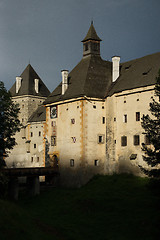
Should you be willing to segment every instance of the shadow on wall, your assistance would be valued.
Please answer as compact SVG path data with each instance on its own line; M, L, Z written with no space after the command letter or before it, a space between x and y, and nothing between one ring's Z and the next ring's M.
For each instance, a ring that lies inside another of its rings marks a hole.
M136 176L144 176L144 174L140 169L140 168L133 163L132 163L130 159L127 159L123 157L125 156L120 156L118 160L118 171L116 171L120 174L123 173L127 173L132 174Z
M84 185L95 175L100 174L104 174L103 167L97 166L99 167L90 166L87 166L83 167L72 168L68 167L60 167L60 184L61 186L70 187L80 187Z

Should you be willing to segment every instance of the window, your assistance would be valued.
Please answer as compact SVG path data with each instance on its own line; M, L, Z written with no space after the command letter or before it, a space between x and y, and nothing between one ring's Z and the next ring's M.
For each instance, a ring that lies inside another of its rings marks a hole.
M30 136L33 137L33 132L32 133L31 131Z
M94 106L92 107L96 109L96 105L92 105Z
M98 135L98 143L102 143L100 144L104 143L104 134L100 135Z
M104 106L102 106L102 109L104 109Z
M127 136L122 136L121 139L121 146L127 146Z
M99 165L99 160L94 160L94 165L97 166Z
M86 43L85 46L85 51L89 50L88 49L88 43Z
M98 50L98 44L97 43L93 43L93 50L96 51Z
M73 119L75 118L71 119L71 124L75 124L75 119Z
M41 136L41 131L39 131L39 136Z
M27 150L26 148L28 154L29 152L30 154L30 144L31 140L27 140L26 142L26 146Z
M136 112L136 121L140 121L140 112Z
M70 159L70 166L73 167L74 167L74 159Z
M127 114L124 114L123 117L123 122L126 123L127 123Z
M36 144L34 144L34 148L36 148Z
M56 146L56 136L51 136L51 146Z
M139 145L140 144L140 140L139 135L134 135L134 145Z
M116 121L116 117L114 117L114 121Z
M150 145L151 144L150 139L148 135L145 135L145 143L146 145Z
M31 157L31 163L33 163L33 157Z
M39 162L39 157L37 157L37 162Z
M105 117L102 117L102 123L105 124Z

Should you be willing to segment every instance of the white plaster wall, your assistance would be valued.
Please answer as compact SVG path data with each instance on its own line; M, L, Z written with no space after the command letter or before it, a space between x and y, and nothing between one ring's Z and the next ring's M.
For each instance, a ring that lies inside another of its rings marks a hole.
M140 119L142 118L143 114L147 114L149 109L149 104L151 101L151 97L155 94L153 89L150 85L150 87L139 88L134 90L126 91L116 94L107 100L108 102L108 125L113 129L113 133L111 135L112 140L110 143L110 149L109 154L112 155L112 149L116 148L115 149L115 160L118 164L120 171L131 171L133 166L133 173L139 174L139 168L135 168L134 166L141 165L146 166L142 158L143 153L141 149L141 145L144 141L144 137L143 132L144 131L141 126L141 120L136 122L136 112L140 112ZM140 145L136 146L133 143L133 135L140 135ZM121 136L127 136L127 146L121 146ZM131 154L137 154L137 158L134 160L130 160ZM125 113L127 116L127 121L125 124L123 121L123 117ZM114 110L111 111L110 104ZM112 113L112 117L109 118L110 113ZM116 118L116 121L113 119ZM116 144L115 142L116 139Z
M104 170L104 165L106 157L105 158L106 146L106 121L105 110L105 106L104 102L94 101L85 101L84 125L84 137L85 141L84 145L85 157L85 161L88 166L92 167L93 171L98 171L96 172L102 171L103 168ZM102 135L104 138L104 142L102 143L98 143L98 135ZM98 166L95 166L95 160L98 160ZM105 117L105 122L103 125L103 117Z
M50 145L50 149L49 154L52 155L57 154L59 158L59 164L64 167L70 167L70 159L74 159L75 161L75 168L79 165L80 157L80 106L80 102L79 101L75 102L58 105L58 117L53 119L50 118L50 109L48 106L47 115L47 138L49 141ZM53 124L56 125L56 132L57 142L56 146L51 146L51 136L53 131L52 122L56 122ZM75 123L73 124L71 123L71 119L75 119ZM73 141L73 137L77 139L74 143Z

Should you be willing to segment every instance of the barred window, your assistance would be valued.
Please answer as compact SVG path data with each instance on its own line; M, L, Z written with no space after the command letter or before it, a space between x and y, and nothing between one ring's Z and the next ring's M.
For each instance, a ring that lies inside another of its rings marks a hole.
M127 146L127 136L122 136L121 139L121 146Z

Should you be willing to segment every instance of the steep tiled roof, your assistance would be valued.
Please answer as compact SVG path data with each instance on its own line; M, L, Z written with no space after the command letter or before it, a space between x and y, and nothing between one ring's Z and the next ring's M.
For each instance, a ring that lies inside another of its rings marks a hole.
M111 83L111 73L112 63L108 61L104 61L100 56L92 55L91 54L90 56L83 58L73 70L69 73L68 80L69 84L67 89L64 95L61 95L62 89L62 84L60 83L58 87L52 92L44 103L45 104L52 103L63 100L75 98L83 96L99 98L104 98L109 87Z
M17 94L16 91L16 83L14 83L14 84L9 91L10 91L11 95L14 96L30 95L46 97L50 94L50 92L38 75L30 64L26 67L26 68L21 75L22 80L20 89L19 90ZM39 79L39 91L40 92L36 93L34 85L34 79Z
M109 95L113 95L115 93L122 92L120 91L128 90L141 87L149 86L155 84L156 80L156 77L160 68L160 52L150 55L148 55L144 57L130 61L122 63L120 66L120 75L116 82L112 84L111 88L109 92Z
M93 22L92 22L90 27L86 36L82 41L83 42L87 41L88 40L102 41L101 40L100 38L99 38L93 25Z
M36 111L32 114L28 121L29 122L34 122L45 121L46 119L46 111L44 106L39 106Z

